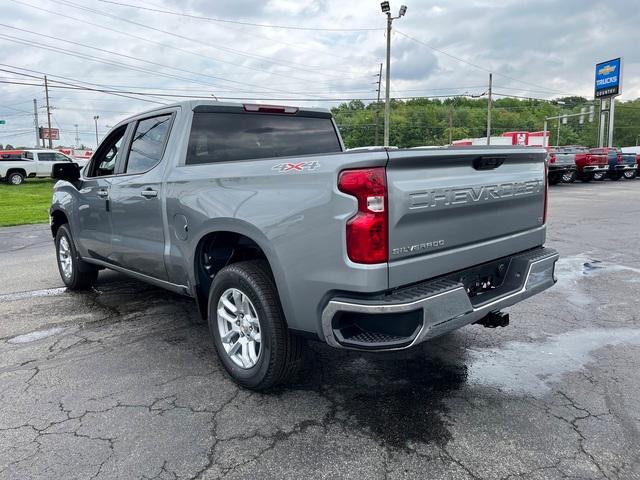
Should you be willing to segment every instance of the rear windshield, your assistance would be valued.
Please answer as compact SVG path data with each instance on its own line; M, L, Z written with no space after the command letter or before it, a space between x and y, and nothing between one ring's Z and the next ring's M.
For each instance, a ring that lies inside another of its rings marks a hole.
M331 119L299 116L255 114L246 113L195 112L190 136L186 164L201 164L241 160L340 152L341 147Z

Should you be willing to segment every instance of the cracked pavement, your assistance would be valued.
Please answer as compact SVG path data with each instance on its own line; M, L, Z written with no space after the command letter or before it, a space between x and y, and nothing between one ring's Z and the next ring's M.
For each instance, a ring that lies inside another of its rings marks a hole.
M101 272L96 289L86 293L67 293L58 277L48 225L0 228L0 479L107 479L267 478L592 479L640 479L640 315L638 311L640 186L639 180L614 183L561 185L551 189L548 245L561 251L555 288L511 308L511 326L497 330L472 325L408 351L389 354L367 354L341 351L310 341L304 370L295 383L265 395L239 389L227 377L215 357L206 326L192 324L198 313L193 301L109 272Z

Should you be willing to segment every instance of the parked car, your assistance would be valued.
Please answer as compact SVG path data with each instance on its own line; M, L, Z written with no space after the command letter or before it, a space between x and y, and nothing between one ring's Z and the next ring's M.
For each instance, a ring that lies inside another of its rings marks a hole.
M37 173L35 164L24 157L22 151L17 151L0 151L0 181L3 181L12 185L19 185L28 177L35 177Z
M545 247L547 196L544 150L527 147L472 147L460 148L346 151L329 110L236 104L199 100L163 107L126 119L111 129L82 173L72 162L54 166L55 186L50 215L60 276L69 289L90 288L102 267L116 270L138 279L195 298L203 320L207 321L221 364L236 382L251 389L264 389L287 380L300 364L304 336L320 340L335 348L380 351L405 349L473 322L492 327L507 325L509 316L501 310L553 286L557 252Z
M608 160L606 154L603 152L598 153L590 150L585 147L576 147L575 160L577 171L577 178L583 182L587 182L604 178L608 170Z
M640 146L636 146L634 147L625 147L621 148L622 152L627 155L631 155L631 154L636 156L636 174L635 176L636 178L640 169ZM627 172L625 172L625 177L630 178L634 178L634 176L630 175L627 175Z
M561 182L570 183L574 182L577 177L577 169L575 159L576 155L576 151L575 147L558 147L549 151L548 170L548 176L549 184L554 185Z
M25 178L42 178L51 177L53 165L60 162L69 163L74 163L80 166L78 162L70 157L54 150L25 149L26 150L0 151L0 178L13 185L17 185L22 184Z
M627 178L635 178L637 171L637 164L636 155L632 154L624 154L619 148L613 147L605 147L601 148L596 148L589 150L593 153L598 154L603 154L607 156L608 164L608 169L605 175L593 179L598 180L603 180L605 176L615 181L619 180L624 176Z
M37 177L50 177L53 164L61 162L72 162L78 164L82 169L89 161L79 161L63 153L56 150L38 149L28 149L24 151L24 157L37 163Z

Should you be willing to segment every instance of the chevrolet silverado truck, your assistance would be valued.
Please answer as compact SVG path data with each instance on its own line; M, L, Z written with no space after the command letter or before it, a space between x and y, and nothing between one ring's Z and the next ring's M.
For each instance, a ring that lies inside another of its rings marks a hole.
M602 180L607 174L609 167L606 153L597 149L590 150L586 148L576 148L575 160L577 171L577 178L583 182L589 182L593 180Z
M35 177L37 173L36 166L25 158L22 151L0 151L0 180L11 185L21 185L26 177Z
M561 182L570 183L574 182L577 177L576 165L575 160L577 149L573 147L558 147L549 151L548 170L548 180L550 185L555 185Z
M48 178L52 176L52 168L55 163L63 162L80 164L70 157L54 150L45 150L35 149L33 150L16 150L7 156L0 152L0 177L8 183L12 185L17 185L22 184L25 178ZM2 158L4 156L9 158Z
M112 129L82 172L73 164L58 164L50 220L61 279L70 290L88 288L95 283L100 269L107 268L195 299L202 320L207 322L221 364L235 381L247 388L262 390L289 379L300 365L305 337L320 340L335 348L374 351L402 350L474 322L491 327L507 325L509 315L501 310L553 286L558 253L545 247L547 200L545 150L522 147L491 147L346 151L330 112L316 109L221 103L203 100L176 104L128 118Z
M620 180L623 176L626 178L635 178L637 168L636 157L632 154L624 154L620 149L613 147L605 147L603 148L596 148L589 150L594 154L605 155L608 162L608 169L605 175L594 178L597 180L604 180L605 176L615 181Z

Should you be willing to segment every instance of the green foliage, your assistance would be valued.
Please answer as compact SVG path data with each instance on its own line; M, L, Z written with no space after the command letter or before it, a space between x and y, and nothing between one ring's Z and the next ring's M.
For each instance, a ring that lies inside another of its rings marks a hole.
M449 143L449 137L453 140L486 136L487 99L460 98L446 99L417 99L406 101L392 100L390 119L390 144L405 148L426 145L444 145ZM545 101L502 98L493 101L492 135L496 136L508 131L542 131L545 117L556 116L563 113L580 113L581 108L590 109L588 100L581 97L566 97L560 99L565 105ZM384 104L375 102L365 105L361 100L354 100L331 109L348 149L362 146L383 145ZM616 116L614 142L617 146L635 145L637 137L640 133L640 98L632 101L616 102ZM568 124L560 126L560 144L594 146L597 141L597 124L599 115L596 109L593 123L588 122L588 114L581 125L577 116L568 120ZM557 121L553 120L549 124L552 146L557 143ZM378 136L376 142L376 122L378 126Z

